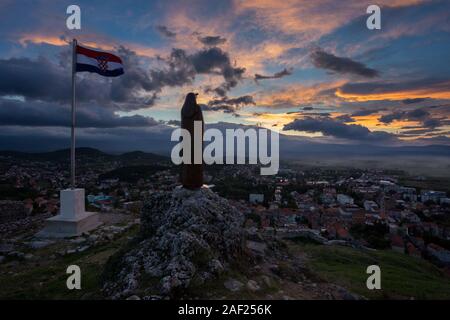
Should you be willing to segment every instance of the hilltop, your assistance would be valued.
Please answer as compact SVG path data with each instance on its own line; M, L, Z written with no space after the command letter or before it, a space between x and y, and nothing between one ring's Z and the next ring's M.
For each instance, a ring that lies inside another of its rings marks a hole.
M169 161L167 157L155 154L138 151L127 152L119 154L115 154L104 152L94 148L85 147L76 148L76 153L77 161L93 159L107 161L137 162L141 161L150 162ZM64 162L68 162L70 158L70 149L62 149L48 152L31 152L9 151L0 151L0 158L11 158L23 160L36 161Z

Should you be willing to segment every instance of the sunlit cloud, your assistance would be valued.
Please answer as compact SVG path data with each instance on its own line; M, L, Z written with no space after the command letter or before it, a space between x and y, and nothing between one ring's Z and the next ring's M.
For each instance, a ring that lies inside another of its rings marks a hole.
M432 88L427 88L407 90L403 90L387 92L373 93L364 94L360 93L347 93L342 91L342 89L336 89L335 95L346 100L351 101L361 102L370 101L393 100L400 101L407 99L421 98L425 96L430 98L437 99L450 99L450 86L448 90L435 90Z
M120 46L125 46L129 48L135 52L139 55L149 57L155 57L155 55L160 54L164 51L149 47L137 44L113 41L106 39L101 40L99 36L91 36L81 35L77 37L78 42L85 46L94 48L102 50L114 50ZM43 45L41 44L56 46L60 47L63 46L69 46L71 39L64 36L57 36L37 34L27 34L20 36L18 41L21 45L25 47L30 44ZM97 39L95 40L89 40L92 39Z

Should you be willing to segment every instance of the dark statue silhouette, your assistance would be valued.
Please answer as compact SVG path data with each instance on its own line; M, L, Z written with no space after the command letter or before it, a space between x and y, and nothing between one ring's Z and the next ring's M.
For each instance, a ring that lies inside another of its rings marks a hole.
M190 164L182 163L181 182L184 188L191 189L197 189L203 186L203 153L202 156L202 164L194 164L194 121L202 121L202 138L203 136L204 126L203 115L200 107L196 101L196 94L191 92L187 94L185 101L181 110L181 128L189 131L191 141L191 160ZM203 139L200 140L200 145L203 146Z

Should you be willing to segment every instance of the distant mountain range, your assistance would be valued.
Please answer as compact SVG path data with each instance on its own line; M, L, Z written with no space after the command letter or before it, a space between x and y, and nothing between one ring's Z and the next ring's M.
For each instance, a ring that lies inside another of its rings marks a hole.
M141 161L144 163L153 163L163 161L169 161L169 158L161 155L139 151L128 152L120 154L112 154L104 152L94 148L83 147L79 148L76 148L76 155L77 159L89 158L98 160L113 161L120 161L124 163L131 162L137 162ZM0 157L10 157L17 159L35 161L44 161L67 162L70 156L70 149L64 149L48 152L34 152L4 151L0 151Z
M414 145L406 143L402 145L393 145L367 144L360 142L334 144L325 140L296 136L280 134L280 159L292 159L308 157L326 157L385 156L439 156L446 157L450 156L450 145ZM79 148L77 152L78 158L84 154L99 157L111 156L120 157L124 161L128 156L134 159L140 157L144 160L148 157L155 159L159 156L170 156L171 149L177 143L170 140L173 127L164 125L156 127L149 127L139 135L131 136L125 133L113 136L101 136L87 139L81 133L77 138L77 145L90 148ZM69 145L70 141L67 137L56 136L52 138L36 136L27 136L27 138L14 141L5 137L0 139L0 150L16 150L36 153L30 154L25 152L11 151L1 151L0 155L13 154L18 157L30 157L44 159L48 157L56 160L59 156L67 160L69 149L60 150ZM224 133L226 129L249 128L249 126L221 122L212 124L207 124L207 128L216 128ZM48 152L52 150L58 151Z

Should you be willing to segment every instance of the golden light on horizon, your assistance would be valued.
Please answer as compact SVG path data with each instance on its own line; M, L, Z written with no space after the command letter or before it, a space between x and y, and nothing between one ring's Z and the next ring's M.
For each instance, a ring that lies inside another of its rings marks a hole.
M371 94L344 93L339 89L335 90L335 95L346 100L350 102L365 102L370 101L393 100L400 100L420 98L426 97L436 99L450 99L450 90L441 91L437 89L432 88L428 89L420 89L404 91L390 92Z

